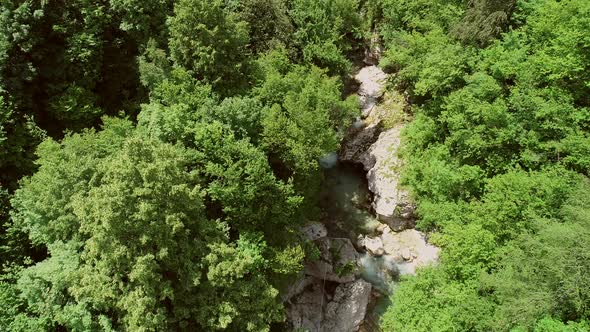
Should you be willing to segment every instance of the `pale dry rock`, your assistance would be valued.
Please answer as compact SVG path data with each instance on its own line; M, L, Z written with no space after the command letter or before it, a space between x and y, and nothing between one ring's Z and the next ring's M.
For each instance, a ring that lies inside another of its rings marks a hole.
M378 103L379 99L384 94L384 85L388 76L381 69L376 66L368 66L363 68L355 75L355 79L361 84L357 93L358 93L361 104L361 112L363 117L367 117Z
M363 244L367 251L368 251L374 256L380 256L384 254L383 242L382 241L380 237L375 237L373 238L369 237L365 237L363 243Z
M326 226L322 223L317 222L313 222L301 228L301 232L304 236L307 239L313 241L327 236L327 231Z
M315 278L309 276L301 275L297 280L288 286L284 293L281 297L281 301L284 302L288 301L301 293L310 285L314 282Z
M348 283L344 283L337 286L333 294L327 294L324 288L324 284L322 280L316 279L304 292L294 298L286 307L286 312L288 319L293 326L294 330L300 329L317 332L357 332L365 317L367 306L369 302L372 287L370 283L360 279Z
M324 307L327 302L327 299L324 293L322 280L314 279L312 284L307 287L302 293L292 299L290 303L286 305L286 314L289 321L295 330L301 329L311 331L321 331L321 327L324 320Z
M360 279L353 282L339 285L336 289L332 301L327 304L326 311L326 320L322 331L329 332L357 332L365 317L367 308L369 301L372 287L371 284Z
M400 275L409 274L414 274L418 267L434 264L438 260L439 248L428 243L424 234L414 229L409 229L399 232L390 232L384 233L381 237L385 253L384 258L393 260L397 265Z
M386 223L395 231L411 228L415 226L414 219L414 211L415 207L408 192L399 186L399 169L401 166L401 162L397 155L397 150L400 144L400 135L403 125L399 125L381 133L377 140L370 148L362 160L365 169L368 170L367 175L369 189L373 194L373 208L378 219Z
M349 131L349 133L342 143L342 146L339 155L339 160L345 162L361 163L370 148L377 140L382 130L381 123L374 123L360 129L352 127Z

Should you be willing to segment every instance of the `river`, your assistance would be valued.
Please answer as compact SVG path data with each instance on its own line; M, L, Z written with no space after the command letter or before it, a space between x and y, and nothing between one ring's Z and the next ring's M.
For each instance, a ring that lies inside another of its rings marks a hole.
M358 91L362 115L349 131L343 142L341 150L327 155L319 161L324 171L324 179L320 202L323 213L321 222L311 226L313 236L308 238L316 243L321 253L318 261L307 262L302 278L291 288L287 303L287 315L290 323L294 328L316 332L334 332L379 331L379 317L390 304L388 299L401 275L414 274L417 267L436 262L439 249L427 243L425 235L414 229L413 204L408 193L399 186L399 163L397 152L400 143L400 134L404 125L403 120L387 128L383 126L383 118L393 111L389 104L382 107L384 87L387 75L374 65L360 69L355 78L360 84ZM341 275L342 268L351 264L353 269ZM403 112L403 107L398 107L396 111ZM350 261L343 263L343 257Z

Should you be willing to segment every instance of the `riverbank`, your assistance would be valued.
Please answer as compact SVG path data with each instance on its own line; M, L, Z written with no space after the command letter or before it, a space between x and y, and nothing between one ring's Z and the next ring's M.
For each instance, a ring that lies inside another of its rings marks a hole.
M436 262L439 249L427 243L426 236L413 228L415 224L414 205L408 192L399 186L399 172L402 162L396 155L400 144L400 134L405 124L401 96L391 93L385 94L386 74L376 66L365 66L354 77L359 84L358 93L361 104L361 117L352 125L343 141L341 151L326 156L320 163L325 170L325 181L320 203L324 213L322 222L309 225L304 231L308 240L314 241L320 251L318 260L307 262L302 279L298 281L286 300L287 315L290 323L295 330L302 329L312 331L379 331L378 322L379 316L388 304L388 298L400 276L406 274L414 274L417 267ZM392 100L399 102L392 108Z

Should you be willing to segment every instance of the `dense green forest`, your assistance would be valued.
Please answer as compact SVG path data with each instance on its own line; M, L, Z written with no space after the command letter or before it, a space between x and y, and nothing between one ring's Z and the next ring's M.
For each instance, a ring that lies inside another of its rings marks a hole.
M5 0L0 7L0 331L279 331L285 318L280 292L318 250L300 237L298 228L322 215L317 203L323 177L318 158L337 150L347 128L359 114L359 103L348 87L359 56L377 34L385 49L379 65L393 75L388 88L405 92L412 120L404 131L402 176L418 205L418 228L430 234L430 240L442 249L439 264L419 270L416 276L404 278L396 287L380 325L383 331L590 331L590 17L589 0Z

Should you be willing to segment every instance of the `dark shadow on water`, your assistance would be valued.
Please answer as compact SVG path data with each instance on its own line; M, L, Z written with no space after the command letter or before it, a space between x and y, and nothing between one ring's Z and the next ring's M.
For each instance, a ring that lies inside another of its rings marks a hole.
M354 241L359 234L365 234L370 235L375 233L375 228L380 224L371 212L371 207L372 195L368 188L366 173L361 165L339 162L333 167L325 170L323 187L319 202L323 212L323 221L326 225L332 237L347 237Z
M365 171L362 165L351 163L337 162L333 167L324 169L324 179L322 191L320 197L320 206L323 212L323 222L326 226L331 237L345 237L350 239L355 246L359 236L374 236L378 234L377 227L381 224L374 216L371 205L373 198L372 194L369 190ZM372 284L374 291L370 302L364 327L366 331L380 331L379 322L381 316L390 304L390 298L393 283L398 280L399 274L395 264L380 257L374 257L366 253L361 253L359 261L362 278Z

